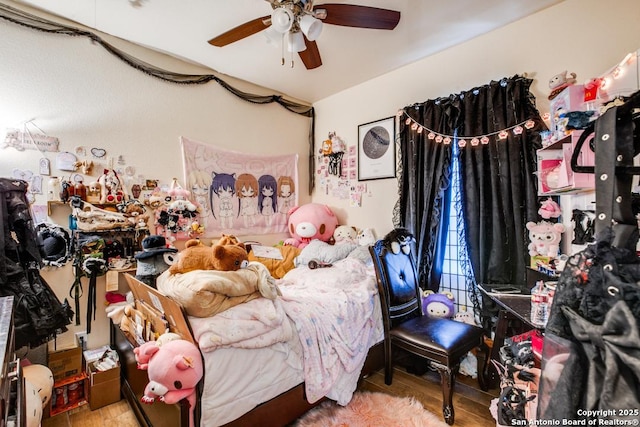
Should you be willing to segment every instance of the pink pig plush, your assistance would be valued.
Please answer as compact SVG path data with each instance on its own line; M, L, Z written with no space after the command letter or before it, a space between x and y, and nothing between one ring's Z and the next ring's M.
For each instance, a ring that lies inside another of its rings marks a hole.
M145 345L143 351L145 356L149 357L147 367L149 381L141 399L143 403L152 404L157 397L162 402L173 405L186 397L190 405L190 426L194 427L193 412L196 401L195 389L203 374L203 365L200 351L193 343L181 339L168 342L161 346L153 345Z
M309 203L301 206L296 206L290 209L288 213L288 224L289 232L292 237L285 240L284 244L297 247L301 249L308 245L311 240L317 239L326 242L332 237L335 230L338 225L337 217L327 205L315 203Z

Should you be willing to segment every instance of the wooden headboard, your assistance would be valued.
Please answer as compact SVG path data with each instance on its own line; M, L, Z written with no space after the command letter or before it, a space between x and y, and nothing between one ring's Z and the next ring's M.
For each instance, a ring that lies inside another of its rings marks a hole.
M135 277L127 273L125 277L128 283L130 289L136 299L155 309L163 315L165 319L169 324L170 331L179 335L184 339L189 341L196 345L197 343L194 337L186 314L180 305L157 290L136 279Z

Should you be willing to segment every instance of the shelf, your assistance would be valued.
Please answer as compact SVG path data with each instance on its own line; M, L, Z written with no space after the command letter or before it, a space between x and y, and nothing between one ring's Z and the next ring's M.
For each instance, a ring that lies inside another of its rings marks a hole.
M60 206L68 206L68 204L61 201L48 201L47 204L47 210L48 216L51 216L54 208Z
M59 380L54 383L53 394L55 394L57 389L76 383L80 382L82 383L78 386L82 388L82 396L78 400L70 402L65 405L59 405L53 406L53 397L50 403L50 417L84 405L88 403L88 377L86 373L82 373L77 375Z
M571 157L582 131L575 131L570 134L546 147L537 150L537 158L538 196L548 196L570 194L593 191L595 187L594 175L590 174L573 172L571 168ZM591 150L588 143L585 143L580 151L578 158L578 165L593 165L595 156Z
M68 202L56 201L47 201L47 206L48 216L50 216L55 208L62 206L70 207ZM105 203L105 204L86 202L90 203L94 206L102 209L109 210L116 212L117 211L116 207L118 203Z

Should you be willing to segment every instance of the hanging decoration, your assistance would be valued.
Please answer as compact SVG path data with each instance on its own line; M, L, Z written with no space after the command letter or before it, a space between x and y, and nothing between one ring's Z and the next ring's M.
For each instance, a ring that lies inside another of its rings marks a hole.
M58 152L59 139L56 137L40 134L31 134L25 127L25 131L22 131L13 129L7 131L4 142L3 148L12 147L20 151L27 149L31 149L41 151Z
M341 137L337 136L336 131L328 133L328 140L324 140L320 151L323 156L328 159L328 173L338 177L342 176L342 160L346 149L346 145Z
M204 227L205 237L216 237L222 234L251 235L287 232L287 214L291 208L298 204L298 183L297 154L273 155L259 155L223 149L213 145L181 137L186 187L192 194L192 199L203 201L200 211L200 223Z
M511 132L515 135L521 135L525 129L532 129L535 125L534 119L528 119L515 125L493 132L483 135L455 137L456 136L439 133L420 124L408 115L404 108L398 111L397 116L402 119L406 115L405 124L411 126L411 129L419 133L427 133L427 138L436 142L448 145L457 138L459 147L464 147L469 143L473 146L486 145L490 142L491 138L496 138L499 140L506 140Z
M0 18L35 30L50 33L85 37L91 40L94 44L102 47L107 51L130 66L148 75L167 82L189 85L200 85L214 82L230 93L243 100L252 104L267 105L273 103L277 103L289 112L310 118L309 149L310 166L309 171L309 195L313 191L315 183L314 165L314 131L315 111L313 106L302 104L288 99L280 95L260 95L245 92L231 85L219 77L212 74L195 75L191 74L185 74L168 71L152 65L125 52L110 44L94 33L65 25L39 17L0 3Z

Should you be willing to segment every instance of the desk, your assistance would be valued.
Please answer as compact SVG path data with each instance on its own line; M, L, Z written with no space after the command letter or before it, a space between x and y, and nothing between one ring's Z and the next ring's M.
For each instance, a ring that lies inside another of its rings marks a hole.
M496 304L499 309L498 318L495 327L495 333L490 356L490 360L500 361L499 352L504 343L510 325L514 320L519 322L519 333L525 332L532 329L544 330L544 326L532 323L530 318L531 312L531 296L528 294L505 294L495 293L491 291L491 285L478 285L481 292ZM499 375L492 363L487 363L487 367L485 373L485 380L489 387L498 387L500 379Z

